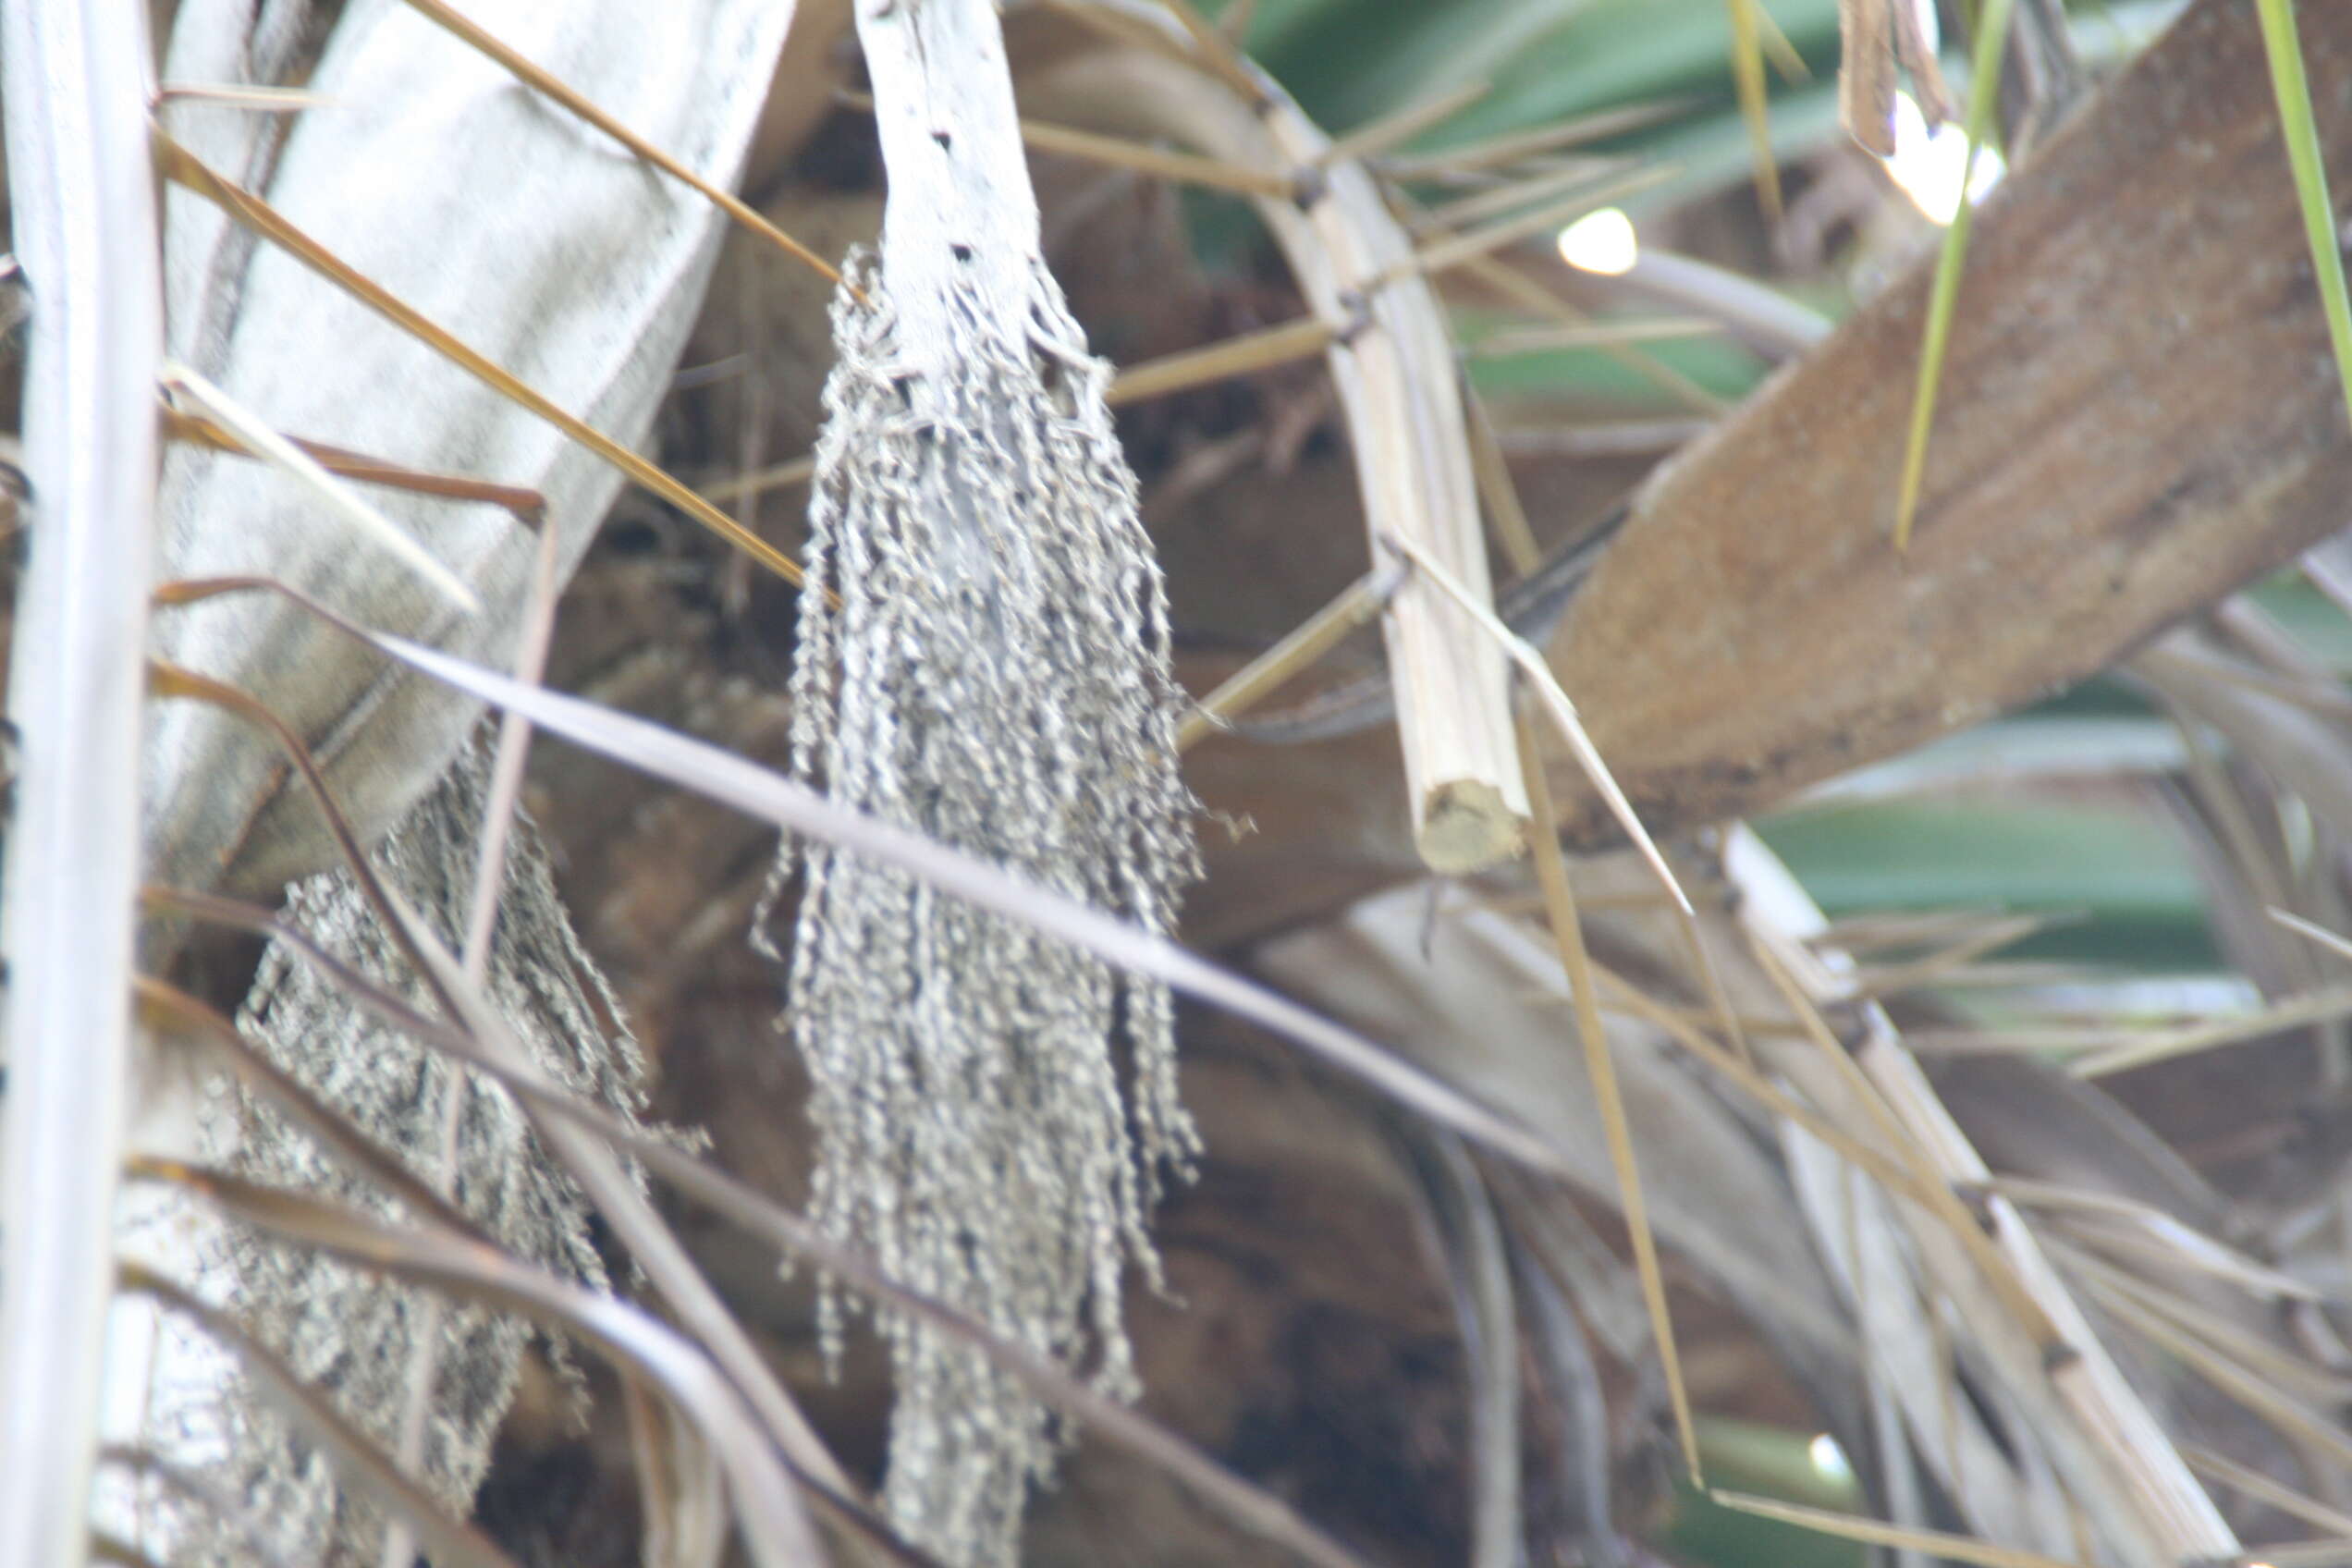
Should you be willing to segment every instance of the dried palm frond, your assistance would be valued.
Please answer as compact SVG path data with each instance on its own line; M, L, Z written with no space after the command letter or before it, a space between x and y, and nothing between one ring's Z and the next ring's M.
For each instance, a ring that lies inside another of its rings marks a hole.
M324 35L302 6L273 7L257 27L243 0L191 0L178 11L165 72L176 80L275 83L297 70L334 105L288 119L202 101L174 101L161 111L167 133L407 303L625 445L642 441L706 280L722 220L702 198L616 154L606 138L518 87L505 69L392 0L348 6ZM568 578L613 498L619 476L545 423L439 362L429 350L203 201L176 190L165 207L166 288L174 353L264 420L349 448L538 490ZM180 447L166 464L158 512L165 576L263 570L324 594L367 621L503 660L521 620L535 545L505 512L426 498L383 496L381 508L421 538L490 608L466 617L360 563L300 492L260 467ZM327 756L333 779L372 835L432 789L472 726L474 711L420 682L384 683L380 667L291 610L262 602L213 605L158 621L165 656L263 693ZM691 15L621 6L470 5L468 14L691 165L725 180L742 158L791 8L709 0ZM262 888L332 862L307 805L278 793L274 756L232 719L185 704L160 710L148 749L151 859L160 880Z
M557 401L634 438L649 419L707 271L717 223L698 198L647 186L628 163L583 156L594 137L517 92L502 72L393 4L348 6L329 29L304 8L192 4L178 14L170 63L184 81L309 81L326 104L295 122L216 96L178 94L164 111L173 136L346 251L373 279L513 363ZM452 386L423 349L317 283L214 207L178 198L165 248L174 344L208 374L182 375L265 447L275 420L406 460L367 472L439 471L448 481L386 503L490 609L454 616L394 576L361 570L301 494L261 468L182 448L165 480L165 566L265 570L324 591L369 619L497 650L516 635L535 548L509 513L465 508L456 475L524 476L564 570L577 561L612 493L612 479L522 408ZM471 713L415 685L398 692L292 613L251 604L202 610L162 628L164 645L202 666L248 680L325 743L374 834L435 785L384 851L446 934L457 935L482 770L445 774ZM742 154L790 8L717 6L692 30L619 17L576 28L578 7L484 15L696 165L727 178ZM279 781L270 751L227 716L183 703L164 710L150 755L151 862L165 878L256 886L318 862L324 842L303 802L278 829L260 825ZM305 1254L264 1251L213 1234L195 1256L167 1218L164 1257L214 1282L241 1278L267 1337L299 1347L363 1426L387 1432L407 1375L376 1354L431 1330L438 1311ZM271 1525L288 1540L353 1562L374 1551L374 1528L340 1501L324 1470L277 1443L229 1366L189 1351L185 1337L150 1345L156 1443L227 1467L239 1486L279 1498ZM248 1017L293 1072L430 1170L438 1088L451 1073L364 1021L345 994L276 956ZM629 1059L605 1050L617 1013L554 900L544 863L527 851L506 882L512 898L491 974L503 1008L550 1065L574 1060L625 1101ZM459 1198L499 1213L505 1239L581 1278L602 1279L571 1188L495 1091L475 1090L462 1125ZM469 1498L511 1388L524 1331L515 1319L474 1314L455 1326L455 1372L431 1422L423 1472L450 1502ZM333 873L297 900L350 956L379 966L402 949L377 926L348 873ZM315 1153L271 1115L256 1115L242 1157L271 1175L323 1180ZM465 263L490 214L460 170L484 154L496 159L505 265ZM187 1519L149 1496L130 1539L168 1538ZM595 289L578 289L584 235L604 258ZM202 1135L237 1142L216 1104Z

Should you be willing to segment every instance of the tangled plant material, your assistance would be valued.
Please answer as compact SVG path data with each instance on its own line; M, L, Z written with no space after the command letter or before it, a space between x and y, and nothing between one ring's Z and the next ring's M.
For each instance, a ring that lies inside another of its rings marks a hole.
M1170 927L1179 889L1195 875L1188 796L1177 776L1165 596L1136 513L1136 491L1102 399L1109 368L1092 359L1041 261L1011 331L977 295L907 310L898 273L860 259L850 276L876 303L836 302L839 364L827 386L793 695L795 769L845 804L908 827L1156 930ZM1185 1168L1197 1145L1177 1095L1169 994L1021 925L945 897L901 873L812 843L786 847L802 884L791 949L790 1030L810 1070L820 1148L814 1207L821 1223L872 1248L888 1271L1124 1394L1135 1387L1119 1303L1124 1261L1157 1267L1145 1225L1165 1167ZM1049 1476L1056 1441L1047 1412L971 1351L885 1313L898 1384L885 1502L895 1524L952 1562L1012 1560L1027 1486ZM913 341L944 306L962 319L965 340L948 377L909 373L935 345Z
M371 1566L378 1561L384 1522L374 1507L337 1484L329 1460L293 1436L259 1391L208 1342L174 1330L146 1440L252 1505L227 1534L165 1489L146 1500L164 1561L228 1564L251 1561L251 1528L289 1562ZM413 1338L434 1320L425 1293L239 1226L209 1241L200 1280L210 1295L242 1308L259 1336L387 1450L395 1443ZM283 943L271 946L238 1022L255 1047L431 1182L437 1172L443 1085L460 1066L386 1025ZM540 1071L587 1098L633 1118L641 1104L642 1063L606 983L577 941L535 833L518 821L508 855L486 995L531 1049ZM464 1090L453 1200L517 1256L600 1288L606 1274L587 1230L585 1202L504 1091L477 1080ZM461 1515L486 1469L492 1439L512 1399L530 1326L515 1316L460 1304L438 1318L442 1347L422 1479ZM374 853L377 869L448 942L463 929L490 767L489 750L478 741ZM387 1217L400 1210L271 1108L223 1084L202 1119L210 1158L265 1184L320 1194ZM429 998L348 870L305 879L289 889L284 917L396 994L429 1009Z

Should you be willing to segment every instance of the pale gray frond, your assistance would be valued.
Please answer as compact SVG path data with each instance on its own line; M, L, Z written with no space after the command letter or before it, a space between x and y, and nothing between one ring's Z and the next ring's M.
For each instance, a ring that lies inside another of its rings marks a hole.
M653 171L398 0L355 0L339 14L306 84L331 101L283 130L231 105L174 101L163 121L361 272L577 416L627 445L642 443L704 289L721 221L704 198ZM545 494L568 578L618 491L617 473L536 417L502 399L272 246L255 243L202 201L174 191L165 238L181 355L279 430L424 467L526 486ZM365 618L478 658L506 661L528 595L533 542L498 508L387 495L373 498L482 596L486 612L467 617L365 560L300 487L257 465L181 448L166 463L159 508L164 577L266 571ZM471 17L695 170L726 184L740 167L793 6L763 0L692 0L653 7L614 0L474 0ZM372 837L426 792L456 753L479 709L428 683L387 678L379 662L278 605L200 606L159 619L158 647L173 660L260 692L319 750L342 797ZM235 719L185 704L159 706L152 721L147 828L152 860L165 880L263 887L332 861L309 802L273 789L276 755ZM169 69L181 80L268 79L299 58L301 26L240 0L192 0L177 27Z

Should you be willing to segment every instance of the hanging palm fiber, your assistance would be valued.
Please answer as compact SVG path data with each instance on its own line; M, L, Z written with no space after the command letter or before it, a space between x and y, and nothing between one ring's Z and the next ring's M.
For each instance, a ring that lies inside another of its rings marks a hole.
M1104 403L1109 367L1092 358L1047 268L993 0L860 0L858 13L889 186L878 258L853 257L833 313L839 361L827 387L792 690L794 769L846 805L909 827L1154 930L1166 931L1196 864L1174 740L1182 697L1171 680L1164 589L1138 519L1136 488ZM818 1158L812 1204L821 1224L871 1250L888 1272L1124 1395L1135 1386L1119 1302L1126 1262L1158 1272L1145 1225L1165 1173L1189 1165L1195 1137L1177 1097L1169 995L1012 921L937 894L916 879L815 842L787 842L772 895L796 881L786 1024L809 1070ZM977 1355L897 1315L880 1313L897 1382L884 1504L909 1537L954 1563L1011 1562L1028 1487L1049 1477L1059 1439L1048 1413ZM841 1308L827 1295L827 1334L839 1348Z

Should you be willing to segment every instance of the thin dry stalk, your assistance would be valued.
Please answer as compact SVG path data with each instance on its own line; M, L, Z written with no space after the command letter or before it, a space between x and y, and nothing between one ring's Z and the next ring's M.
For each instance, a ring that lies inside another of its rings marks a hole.
M700 492L704 499L712 504L754 499L769 490L806 484L815 474L814 454L804 454L795 459L710 484Z
M1983 1236L1975 1217L1959 1201L1957 1190L1950 1183L1835 1035L1799 976L1767 943L1758 941L1755 951L1758 962L1804 1027L1804 1040L1813 1048L1825 1071L1849 1093L1844 1103L1859 1109L1880 1142L1910 1170L1920 1192L1928 1194L1927 1210L1970 1253L2006 1309L2024 1329L2046 1359L2064 1354L2068 1349L2048 1310L2016 1280L2011 1269Z
M1138 402L1313 357L1327 350L1343 333L1321 319L1310 318L1280 325L1126 367L1111 379L1105 400L1113 408Z
M1589 185L1595 179L1626 166L1623 160L1580 159L1533 177L1453 199L1435 206L1415 211L1408 198L1402 198L1409 225L1416 234L1442 234L1458 231L1466 225L1521 210L1574 188Z
M1469 347L1473 357L1488 359L1592 349L1613 344L1627 344L1685 339L1719 334L1722 330L1716 322L1694 318L1659 318L1645 320L1601 322L1576 327L1554 326L1506 329L1488 335Z
M1871 1519L1733 1491L1710 1489L1708 1497L1723 1507L1848 1540L1929 1553L1933 1556L1988 1568L2083 1568L2079 1564L2033 1552L2002 1547L1950 1532L1907 1528Z
M2319 944L2340 956L2352 960L2352 940L2290 912L2274 908L2269 912L2272 919L2281 925Z
M1668 1305L1655 1237L1648 1223L1631 1133L1599 1013L1596 980L1564 861L1555 834L1541 830L1533 836L1534 867L1546 903L1548 920L1568 977L1580 1041L1606 1133L1620 1199L1665 1378L1684 1462L1692 1485L1704 1488L1695 1426ZM1530 802L1541 823L1556 820L1535 736L1523 720L1519 739Z
M1281 200L1296 198L1301 188L1294 176L1190 153L1177 152L1118 137L1106 136L1075 128L1023 118L1018 122L1022 141L1031 149L1237 194ZM871 110L875 104L870 94L844 92L837 97L849 107Z
M522 526L535 530L543 523L547 503L542 492L523 487L499 484L465 476L418 469L314 440L288 435L290 444L335 476L444 499L478 502L508 509ZM220 424L165 407L163 425L167 439L196 442L214 449L253 459L255 456L245 444Z
M2248 1568L2344 1568L2352 1562L2352 1538L2330 1538L2316 1540L2277 1543L2253 1549L2244 1560Z
M2224 1455L2198 1445L2183 1443L2179 1449L2187 1464L2198 1471L2257 1501L2277 1508L2315 1527L2352 1537L2352 1515L2330 1507Z
M2107 1289L2095 1292L2105 1307L2208 1384L2287 1438L2319 1454L2339 1469L2352 1469L2352 1439L2335 1417L2292 1395L2232 1354L2124 1292Z
M1193 60L1260 107L1269 100L1269 90L1262 75L1240 50L1234 35L1211 19L1191 0L1169 0L1166 8L1190 35L1194 48Z
M1378 615L1393 594L1403 573L1393 567L1364 576L1200 700L1182 719L1178 733L1179 749L1188 748L1218 730L1225 722L1253 708L1294 676L1314 664L1350 633Z
M1425 101L1402 107L1333 141L1324 153L1318 165L1374 159L1444 122L1486 96L1491 85L1483 80L1464 83Z
M1828 921L1822 931L1807 944L1819 949L1835 949L1855 959L1877 950L1964 940L1991 922L2010 917L1995 910L1982 907L1962 907L1923 911L1870 912Z
M410 534L363 501L322 463L222 389L185 364L166 363L160 378L166 396L192 403L254 457L288 475L325 504L330 515L350 525L360 536L373 542L459 609L473 615L483 608L478 594Z
M2185 1269L2214 1279L2265 1303L2295 1302L2321 1304L2326 1294L2298 1278L2264 1264L2188 1225L2162 1209L2134 1200L2040 1181L2010 1177L1997 1179L1989 1188L2026 1207L2052 1210L2086 1246L2154 1260L2165 1275ZM2346 1397L2352 1397L2352 1379L2346 1382ZM2309 1376L2327 1377L2314 1366Z
M327 95L302 89L279 88L227 83L165 83L157 90L154 101L158 106L175 101L203 101L259 113L294 113L332 104L335 101Z
M1689 99L1674 98L1607 110L1529 130L1512 132L1469 145L1424 155L1383 160L1380 171L1392 179L1409 180L1474 173L1513 165L1537 156L1622 135L1679 116L1692 107Z
M1023 120L1023 140L1029 147L1213 189L1273 199L1295 199L1299 183L1292 176L1157 148L1116 138L1099 136L1069 128Z
M1980 1531L2001 1538L2049 1538L2047 1510L2036 1511L2027 1489L2009 1477L2010 1461L1966 1402L1954 1392L1952 1361L1937 1302L1908 1312L1897 1304L1915 1294L1900 1239L1887 1222L1893 1209L1870 1185L1856 1191L1854 1176L1864 1175L1884 1194L1931 1209L1952 1196L1874 1145L1831 1122L1703 1033L1678 1011L1667 1007L1598 964L1606 1006L1659 1026L1750 1100L1788 1125L1782 1141L1799 1193L1815 1218L1817 1245L1846 1265L1874 1375L1884 1366L1893 1397L1940 1479ZM1831 1167L1828 1183L1807 1175L1826 1158ZM1832 1207L1826 1227L1817 1211L1824 1199ZM1872 1280L1867 1291L1858 1278L1866 1270Z
M594 103L504 43L474 21L438 0L405 0L409 6L507 69L520 80L716 205L735 223L838 286L843 281L838 269L777 227L736 196L699 176L614 118Z
M716 508L665 471L581 421L435 325L386 289L354 270L258 197L223 177L165 134L155 137L156 164L166 177L215 204L346 292L498 393L555 427L649 492L684 510L690 517L793 584L802 580L798 565Z
M1935 1187L1886 1151L1864 1142L1782 1089L1749 1063L1711 1040L1678 1011L1659 1002L1633 983L1600 964L1593 965L1613 1008L1653 1023L1767 1111L1808 1133L1889 1191L1929 1207L1935 1202Z
M1590 325L1594 318L1538 282L1493 255L1473 255L1458 263L1461 273L1515 306L1570 326ZM1709 417L1721 413L1731 405L1663 362L1625 344L1602 345L1603 352L1658 386L1691 410ZM1678 446L1693 434L1677 424L1657 437L1648 435L1655 426L1648 421L1640 424L1644 438Z
M460 964L466 981L478 988L487 986L501 889L505 882L507 851L529 747L531 725L525 717L508 712L501 717L489 790L484 804ZM397 1451L400 1463L413 1474L422 1469L442 1344L443 1300L430 1296L409 1363L407 1401L401 1412ZM542 530L523 631L515 664L515 679L534 685L541 680L553 633L559 584L557 530ZM442 1084L435 1183L443 1197L452 1195L459 1167L464 1106L470 1084L463 1071L453 1071ZM404 1524L396 1518L387 1529L382 1557L384 1568L408 1568L414 1551Z
M1524 578L1538 570L1544 555L1536 539L1487 409L1465 374L1462 390L1474 472L1484 513L1513 570Z
M2184 669L2224 686L2234 686L2278 698L2325 717L2341 720L2352 717L2352 699L2346 696L2332 671L2305 669L2289 671L2269 669L2242 658L2224 655L2187 639L2173 638L2148 655L2154 668L2140 670L2158 685L2168 668Z
M2067 1268L2089 1280L2091 1289L2112 1306L2119 1297L2130 1303L2135 1324L2141 1314L2152 1314L2201 1342L2209 1350L2277 1387L2327 1405L2352 1400L2352 1381L2276 1345L2254 1332L2124 1267L2096 1256L2090 1247L2052 1240L2052 1251Z
M1307 318L1140 362L1120 371L1109 383L1105 400L1115 408L1262 371L1325 352L1340 336L1339 331L1319 319ZM699 492L704 500L716 504L754 498L771 489L806 484L815 475L815 454L805 454L793 459L712 483Z
M1573 194L1483 227L1430 240L1415 255L1410 265L1426 276L1435 276L1477 258L1488 256L1537 233L1557 228L1584 213L1615 202L1672 178L1672 169L1645 167L1599 181Z
M1919 1074L1908 1115L1860 1065L1867 1053L1895 1038L1877 1004L1864 1002L1865 1043L1849 1055L1770 939L1757 932L1758 958L1807 1028L1819 1058L1846 1094L1917 1170L1931 1214L1944 1236L1958 1241L2005 1315L2026 1332L2037 1350L2038 1372L2089 1441L2088 1453L2108 1477L2138 1495L2154 1490L2178 1464L2158 1428L2114 1367L2009 1200L1994 1195L1989 1177L1963 1178L1951 1173L1966 1165L1982 1166L1954 1125L1942 1136L1930 1121L1929 1137L1919 1135L1919 1115L1949 1119ZM2144 1530L2179 1530L2174 1520L2113 1510L2117 1505L2102 1491L2093 1501L2107 1506L2110 1528L2126 1519ZM1959 1207L1955 1194L1980 1192L1980 1218ZM2089 1477L2077 1472L2072 1481L2080 1495ZM1967 1319L1982 1337L1988 1325L1973 1316ZM1955 1278L1947 1268L1941 1277L1949 1290ZM1933 1256L1928 1236L1915 1231Z
M1994 951L2012 945L2051 924L2040 915L2023 915L1982 924L1978 929L1939 949L1905 962L1879 966L1858 972L1855 995L1880 998L1929 986L1957 984L1957 973Z

